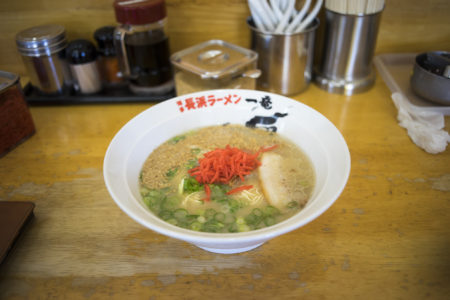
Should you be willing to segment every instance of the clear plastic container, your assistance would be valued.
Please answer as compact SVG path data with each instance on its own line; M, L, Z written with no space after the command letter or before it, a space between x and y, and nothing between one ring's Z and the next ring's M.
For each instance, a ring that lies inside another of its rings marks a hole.
M171 61L174 67L175 75L175 82L177 95L181 95L204 90L219 89L255 89L256 85L256 79L260 76L261 72L256 68L258 55L256 52L219 40L211 40L192 47L188 48L176 53L171 56Z
M129 82L130 88L135 94L165 94L173 89L173 76L170 63L169 41L166 31L166 15L165 2L162 0L147 0L139 1L115 0L114 5L117 21L121 24L115 29L114 40L122 77L126 78Z

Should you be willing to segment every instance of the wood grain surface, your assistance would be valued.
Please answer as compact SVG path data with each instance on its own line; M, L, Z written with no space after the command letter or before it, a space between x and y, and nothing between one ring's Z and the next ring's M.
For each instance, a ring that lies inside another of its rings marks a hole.
M0 299L293 299L447 299L450 294L450 149L438 155L428 154L411 142L405 130L396 123L396 111L387 88L381 79L377 78L376 85L368 92L350 97L329 94L312 85L295 99L315 108L333 122L343 134L350 148L352 163L350 178L344 191L335 204L320 217L304 227L274 239L254 250L242 254L226 255L209 253L187 243L163 236L146 229L124 214L115 204L105 188L102 172L103 159L107 146L115 134L129 119L150 106L145 104L88 105L70 106L35 106L30 108L38 131L35 135L0 160L0 200L28 200L36 203L35 218L4 265L0 266Z

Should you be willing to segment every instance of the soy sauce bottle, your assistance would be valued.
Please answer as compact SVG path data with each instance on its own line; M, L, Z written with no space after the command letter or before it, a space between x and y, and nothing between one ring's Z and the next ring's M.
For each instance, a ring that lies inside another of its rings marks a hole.
M169 41L166 32L166 12L164 0L115 0L114 5L116 19L120 24L116 29L114 35L114 42L120 67L121 76L128 80L130 88L134 93L139 94L162 95L170 92L174 89L173 76L170 61Z

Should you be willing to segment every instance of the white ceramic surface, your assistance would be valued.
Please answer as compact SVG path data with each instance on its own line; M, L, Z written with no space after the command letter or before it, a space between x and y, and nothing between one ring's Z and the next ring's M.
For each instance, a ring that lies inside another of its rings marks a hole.
M115 202L123 211L140 224L161 234L188 242L208 251L219 253L236 253L250 250L275 237L296 229L310 222L328 209L343 191L350 173L350 154L344 138L331 122L315 110L297 101L271 93L251 90L233 90L205 91L177 97L158 104L142 112L127 123L116 135L111 142L104 158L104 179L108 190ZM276 225L255 231L236 233L207 233L188 230L169 224L155 216L144 204L139 194L138 179L143 163L151 152L163 142L176 135L192 129L213 125L220 125L225 123L232 123L245 125L249 123L272 130L276 129L278 133L288 138L299 146L310 158L316 173L316 184L311 198L303 210L294 216Z

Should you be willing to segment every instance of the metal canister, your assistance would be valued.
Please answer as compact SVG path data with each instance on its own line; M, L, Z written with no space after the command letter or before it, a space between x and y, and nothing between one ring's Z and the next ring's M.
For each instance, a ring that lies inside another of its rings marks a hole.
M21 88L18 75L8 72L0 71L0 157L4 155L9 151L32 135L35 133L35 127Z
M372 65L372 61L375 50L377 36L382 11L369 14L344 14L327 9L325 9L325 27L323 39L323 47L321 55L318 56L318 62L315 79L316 83L320 88L332 93L338 93L347 95L351 95L365 91L372 87L375 81L375 72Z
M175 69L175 82L177 95L181 95L193 92L212 89L232 89L236 88L245 89L255 89L256 85L256 79L260 76L261 72L256 68L258 56L256 52L226 42L221 40L211 40L177 52L171 56L171 61Z
M261 76L257 81L258 88L272 92L288 96L300 93L306 89L311 81L312 75L314 48L315 32L319 25L319 21L316 18L307 28L300 32L285 34L279 34L263 32L258 29L254 26L253 20L250 17L247 22L251 32L251 49L258 53L258 67L262 72Z
M32 85L44 94L59 94L63 92L66 86L70 84L70 75L67 64L65 61L65 55L64 51L67 45L67 41L64 27L59 25L44 25L26 29L20 32L16 36L16 42L19 52L22 56L23 60L25 66Z

